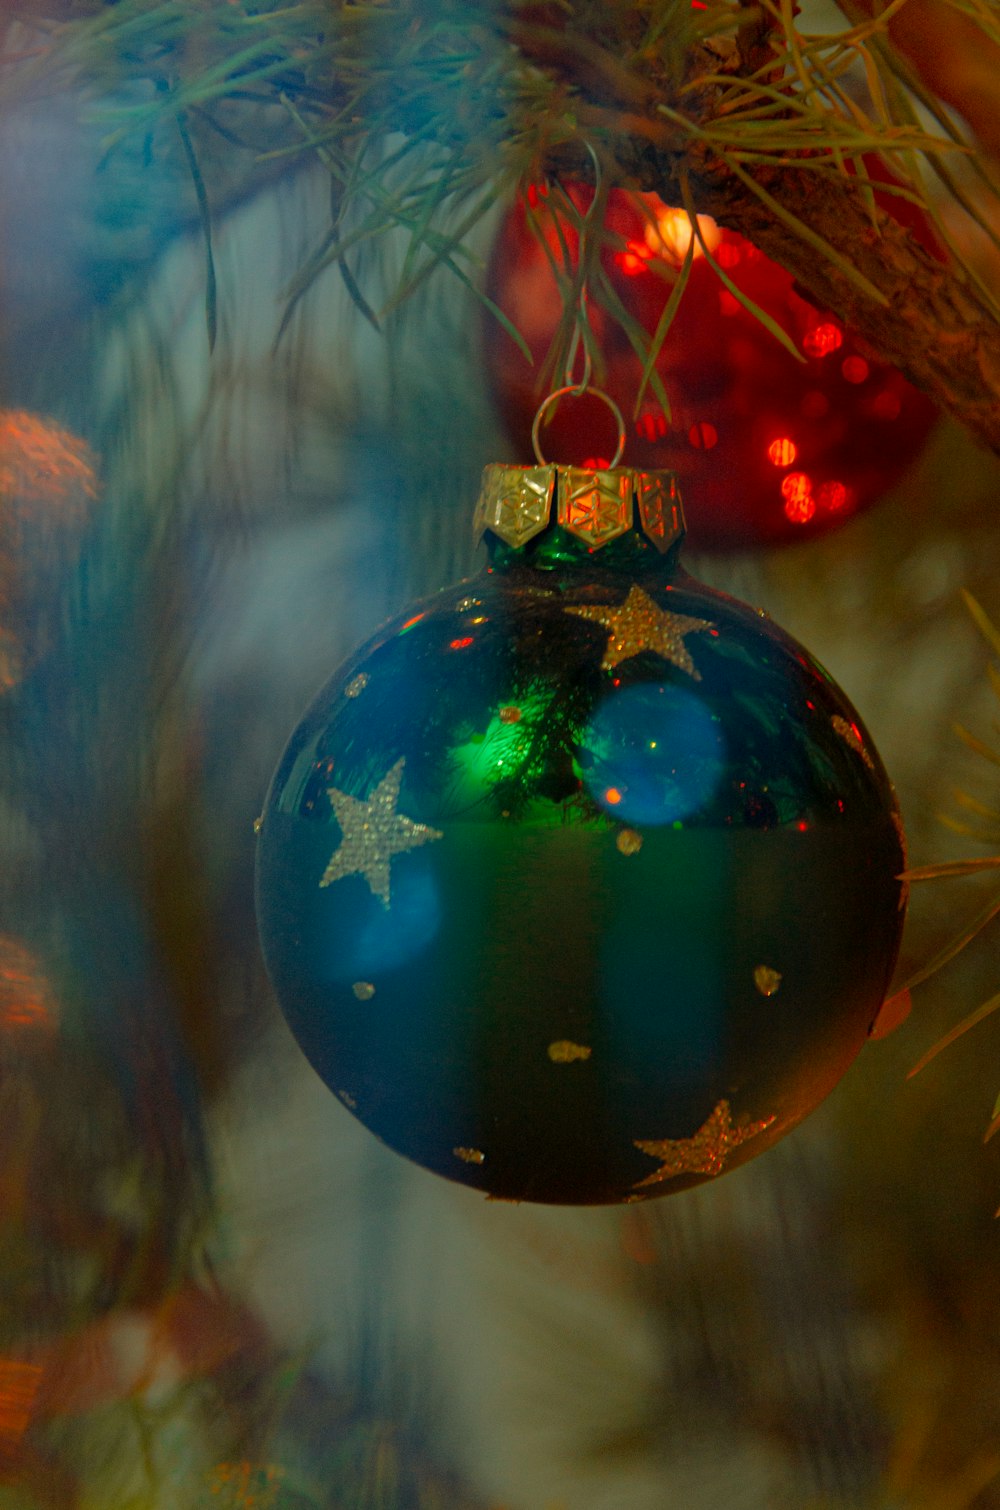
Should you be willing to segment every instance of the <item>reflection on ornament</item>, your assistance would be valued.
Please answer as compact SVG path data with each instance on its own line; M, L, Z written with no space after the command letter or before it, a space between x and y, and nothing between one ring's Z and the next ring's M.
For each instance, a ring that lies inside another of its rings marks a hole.
M368 684L368 676L364 673L359 673L349 684L345 689L345 696L352 698L358 697Z
M632 584L623 604L568 606L565 611L603 626L608 632L608 642L600 664L603 670L613 669L623 662L648 650L681 669L698 681L700 677L685 643L685 635L714 628L711 622L661 609L645 591Z
M636 466L675 471L683 492L691 542L698 548L730 550L789 541L836 528L888 492L919 453L935 416L934 407L896 371L862 352L852 332L800 296L791 276L740 236L699 215L690 274L655 369L670 402L670 420L649 388L636 412L643 367L625 330L603 308L593 304L589 313L604 367L597 379L631 424L630 457ZM536 202L531 221L542 232L539 240L520 203L503 220L488 272L487 292L524 336L532 362L491 315L486 326L487 364L499 409L523 462L532 455L529 433L542 394L536 386L562 318L562 300L550 265L577 258L577 231L546 202ZM652 336L693 239L688 214L651 196L611 191L605 217L610 240L601 255L601 271L633 320ZM540 430L545 453L567 463L601 468L611 456L615 441L603 405L587 396L560 404ZM713 259L735 286L785 330L805 361L797 361L720 281ZM881 208L910 227L927 248L937 251L929 223L897 196L875 193ZM589 191L575 186L568 190L582 211L589 202ZM877 159L866 159L867 172L876 180L887 178Z
M443 837L441 832L412 820L396 811L406 758L401 758L374 788L368 800L360 801L349 794L329 787L327 793L342 831L341 841L323 872L319 885L325 887L342 878L356 874L363 876L371 891L388 908L390 904L390 864L392 857Z
M660 1161L661 1168L636 1184L637 1190L683 1174L697 1173L714 1177L722 1173L728 1153L774 1124L775 1115L756 1121L740 1117L734 1125L729 1102L723 1098L702 1126L690 1137L677 1140L635 1140L635 1146L651 1157Z
M614 687L597 706L582 735L578 758L585 787L597 803L628 824L680 824L710 801L726 771L727 753L720 720L687 685L664 680Z
M826 1097L863 1045L887 990L898 947L901 849L890 785L854 708L802 647L760 614L692 580L639 502L650 475L617 470L607 483L630 484L631 529L596 548L560 526L555 501L580 470L554 468L546 525L522 546L510 545L505 490L522 493L514 468L487 468L489 568L474 582L446 589L387 624L322 690L293 733L270 787L258 842L257 901L264 958L289 1025L318 1073L376 1136L427 1169L500 1199L575 1204L638 1201L687 1188L762 1153ZM361 986L375 986L377 1010L358 1010ZM858 730L869 766L834 723ZM343 695L359 674L369 677L362 699ZM655 487L677 509L669 478Z
M355 997L360 1001L367 1001L372 999L375 994L375 989L374 985L366 981L356 981L352 987L352 991Z

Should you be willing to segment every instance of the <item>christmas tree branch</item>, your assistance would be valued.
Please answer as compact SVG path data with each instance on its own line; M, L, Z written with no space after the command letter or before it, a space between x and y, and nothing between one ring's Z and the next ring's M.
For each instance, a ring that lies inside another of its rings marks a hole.
M365 306L365 293L344 257L390 228L410 239L401 294L421 286L437 265L469 281L467 239L500 198L538 177L588 178L593 150L602 162L605 182L657 193L670 204L686 203L741 233L789 271L815 303L832 310L988 446L1000 452L1000 302L958 255L939 260L874 203L864 157L877 152L900 179L893 191L940 218L921 177L929 169L945 196L988 231L1000 197L989 155L977 150L947 107L959 97L964 70L975 70L973 124L989 137L991 76L1000 79L1000 20L979 0L891 0L875 17L872 0L841 0L848 23L823 35L802 31L789 0L547 0L500 0L485 8L448 0L300 0L293 8L273 0L163 0L63 7L22 0L12 8L22 19L0 54L0 103L22 88L78 87L115 144L159 130L163 154L177 151L176 121L186 120L204 200L219 205L221 183L252 182L295 156L319 158L333 178L331 234L293 281L295 298L328 266L338 264ZM78 19L39 22L50 11Z
M649 79L642 98L657 101L651 116L635 121L636 90L619 91L614 105L623 110L619 132L604 137L612 158L609 170L615 182L659 195L666 203L679 204L689 192L698 210L739 233L788 270L816 305L830 309L985 445L1000 454L1000 328L995 301L968 274L932 255L906 228L871 203L870 186L857 176L816 170L823 164L802 165L791 156L778 162L740 162L668 122L657 124L666 90ZM731 78L742 71L738 47L725 37L700 49L705 71L718 70L721 54ZM550 154L553 173L584 178L591 175L586 153L573 144ZM561 59L564 77L582 97L586 86L575 69L576 48ZM596 115L581 107L581 123L607 128L606 96ZM752 63L761 66L760 32L749 32ZM543 50L548 67L554 66L554 49L546 37ZM523 50L533 50L535 41L521 30L518 39ZM594 60L588 56L586 73L594 78ZM824 254L817 254L817 241L824 243ZM602 75L606 87L614 75ZM720 92L715 82L705 89Z

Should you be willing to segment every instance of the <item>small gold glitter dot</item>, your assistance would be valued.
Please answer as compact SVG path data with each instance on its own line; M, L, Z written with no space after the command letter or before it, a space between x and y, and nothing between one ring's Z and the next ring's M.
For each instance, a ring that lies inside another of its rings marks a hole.
M485 1161L485 1155L481 1150L474 1148L460 1146L453 1149L454 1155L464 1162L472 1164L482 1165Z
M589 1059L592 1053L592 1048L566 1040L558 1040L549 1044L547 1049L548 1057L555 1063L567 1063Z
M360 1001L366 1001L371 999L375 993L375 986L369 982L363 981L357 981L352 986L352 991L355 997Z
M499 716L501 723L508 724L516 723L520 721L522 717L522 712L519 707L512 705L505 705L499 709Z
M350 1109L356 1109L357 1103L355 1098L345 1091L338 1091L337 1094L342 1103Z
M255 818L253 822L253 831L255 835L259 834L263 825L263 814Z
M641 834L634 830L627 828L620 830L616 838L616 847L622 855L630 856L638 853L642 846L643 840Z
M480 606L479 600L469 596L465 596L456 605L458 612L465 612L475 607Z
M345 690L345 695L352 699L358 697L362 691L366 688L369 682L369 678L368 674L364 672L360 672L350 681Z
M769 997L777 993L782 980L781 973L768 966L762 964L755 967L753 974L754 983L759 993L765 997Z

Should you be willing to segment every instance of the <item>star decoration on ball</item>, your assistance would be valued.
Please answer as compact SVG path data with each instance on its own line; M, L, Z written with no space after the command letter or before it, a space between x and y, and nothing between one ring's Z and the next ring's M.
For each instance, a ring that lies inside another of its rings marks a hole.
M342 878L356 874L363 876L373 894L388 908L391 900L391 861L393 857L443 837L442 833L396 811L405 764L405 756L394 765L374 788L366 802L333 788L328 788L327 793L342 833L341 841L331 858L319 883L320 887L325 887Z
M712 622L659 608L645 591L633 584L622 604L567 607L565 611L603 626L608 632L609 638L601 663L601 669L609 670L644 651L651 651L697 680L702 679L685 644L686 635L714 628Z
M716 1176L722 1173L729 1152L766 1129L776 1120L775 1115L755 1122L743 1117L734 1123L729 1102L723 1098L717 1105L705 1123L688 1139L635 1141L635 1146L651 1157L661 1161L661 1167L633 1187L638 1189L687 1173Z

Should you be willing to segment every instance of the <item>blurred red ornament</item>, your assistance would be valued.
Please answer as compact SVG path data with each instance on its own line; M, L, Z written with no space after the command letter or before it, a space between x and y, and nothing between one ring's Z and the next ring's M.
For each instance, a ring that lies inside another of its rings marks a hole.
M656 366L673 410L670 424L649 388L637 418L633 413L643 367L622 327L592 301L589 312L606 364L598 385L617 401L630 429L625 459L632 467L674 470L678 474L691 543L696 549L731 550L792 541L834 529L887 492L919 454L937 412L895 369L876 359L836 317L813 308L794 288L792 276L740 236L700 215L699 228L709 251L731 281L784 328L805 359L798 362L728 290L696 241L692 270ZM576 230L556 216L543 190L532 188L527 200L548 242L548 251L528 224L528 206L518 201L502 223L489 270L488 293L521 332L535 360L532 367L505 330L492 320L487 333L488 364L498 405L521 461L531 461L530 427L541 396L537 378L556 331L562 308L549 257L561 262L563 241L575 257ZM687 212L666 207L656 197L610 192L606 220L616 244L602 251L602 267L627 310L650 334L654 331L692 238ZM599 400L588 395L561 401L540 433L546 457L565 463L606 465L616 444L608 411ZM926 219L898 196L882 195L879 203L932 248L934 244ZM572 188L575 203L585 208L590 191ZM885 170L869 162L870 176L885 179Z

